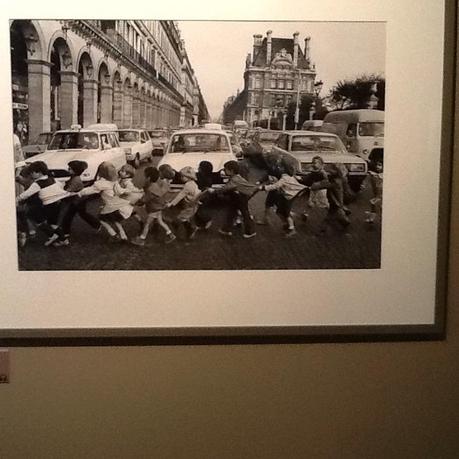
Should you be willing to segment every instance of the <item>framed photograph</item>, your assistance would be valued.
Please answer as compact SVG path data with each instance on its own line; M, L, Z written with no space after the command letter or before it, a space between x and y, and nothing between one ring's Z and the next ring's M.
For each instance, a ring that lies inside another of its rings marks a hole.
M439 340L445 337L450 180L452 164L456 14L454 1L402 0L397 6L372 0L354 0L337 5L331 0L320 2L290 0L286 3L237 1L222 6L206 0L191 8L180 3L160 7L141 2L138 9L91 7L89 0L62 10L48 1L38 9L10 5L1 15L1 51L4 61L1 89L4 154L0 161L2 228L0 346L55 345L215 344L409 340Z

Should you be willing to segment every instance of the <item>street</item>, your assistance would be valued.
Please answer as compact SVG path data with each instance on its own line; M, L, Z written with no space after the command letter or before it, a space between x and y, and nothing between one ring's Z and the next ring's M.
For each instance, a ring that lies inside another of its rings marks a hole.
M144 247L139 247L129 243L112 243L103 231L97 233L76 216L72 228L71 245L67 247L44 247L44 235L38 235L37 239L28 241L24 248L19 249L19 270L171 270L294 269L372 269L380 267L380 224L370 229L365 223L365 215L370 197L370 192L367 185L349 206L352 213L350 226L346 232L331 227L326 235L318 235L318 229L327 211L320 209L307 209L306 197L296 200L294 210L296 216L297 234L291 238L285 238L281 221L274 214L270 226L257 225L257 236L247 240L242 237L242 229L236 229L230 238L217 233L223 222L224 209L214 208L213 225L207 230L200 230L193 241L186 241L184 235L179 230L177 240L167 245L163 242L164 234L161 230L151 231ZM255 218L263 214L265 192L260 192L250 200L250 209ZM132 218L124 224L128 236L133 237L139 234L139 225ZM260 172L251 165L249 178L254 182ZM88 208L93 214L97 212L97 202ZM310 216L305 222L300 215L306 210ZM138 172L139 177L146 165L142 165Z

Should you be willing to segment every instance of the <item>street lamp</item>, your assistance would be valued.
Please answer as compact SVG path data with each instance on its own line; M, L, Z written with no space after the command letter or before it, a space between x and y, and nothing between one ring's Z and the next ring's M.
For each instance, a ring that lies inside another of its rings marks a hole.
M299 118L299 108L300 88L300 78L301 76L300 69L298 69L298 81L297 86L296 105L295 114L294 118L295 126L295 130L299 129L298 128Z

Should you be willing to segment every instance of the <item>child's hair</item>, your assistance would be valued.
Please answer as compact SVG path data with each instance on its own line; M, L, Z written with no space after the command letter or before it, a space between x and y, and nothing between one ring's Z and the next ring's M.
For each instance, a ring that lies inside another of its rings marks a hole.
M232 160L227 162L224 165L224 169L229 171L233 173L234 174L239 174L239 165L236 161Z
M68 163L68 167L71 168L75 175L75 176L79 176L88 168L88 164L85 161L73 160Z
M312 158L312 162L317 161L318 161L323 165L324 165L324 161L322 157L320 156L315 156Z
M155 167L147 167L144 171L144 175L147 180L151 183L157 182L160 176L159 170Z
M101 163L98 168L97 175L98 177L103 178L109 181L116 181L117 177L116 167L110 162L106 161L102 163Z
M49 174L49 170L45 162L41 161L34 161L36 162L31 163L29 167L28 166L29 172L30 173L40 173L43 175L47 175Z
M172 180L174 179L176 174L173 168L168 164L164 164L160 166L159 167L159 171L160 177L167 179Z
M123 171L125 173L131 178L133 178L135 174L135 168L132 166L128 164L124 164L126 165L123 165L119 171L119 172Z
M213 166L211 162L207 161L201 161L199 164L198 169L200 172L206 175L208 175L212 174L213 170Z

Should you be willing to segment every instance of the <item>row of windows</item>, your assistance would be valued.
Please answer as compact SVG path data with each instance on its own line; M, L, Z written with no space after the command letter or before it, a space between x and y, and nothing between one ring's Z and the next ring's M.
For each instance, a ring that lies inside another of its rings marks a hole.
M179 82L174 73L170 70L168 65L161 57L159 53L152 47L148 51L148 41L142 37L133 24L128 21L117 21L116 26L117 30L130 45L148 62L177 90ZM161 49L176 70L180 72L180 61L177 55L173 53L173 49L164 31L160 25L159 21L144 21L148 29L159 45Z
M272 89L285 89L290 90L294 89L294 79L271 79L269 82L269 87ZM300 90L312 90L312 80L308 81L306 78L302 78L300 85ZM263 89L263 80L260 78L253 78L251 88L258 89Z
M249 102L252 105L276 107L285 107L294 100L293 95L289 94L265 94L264 104L263 101L263 93L250 93Z

